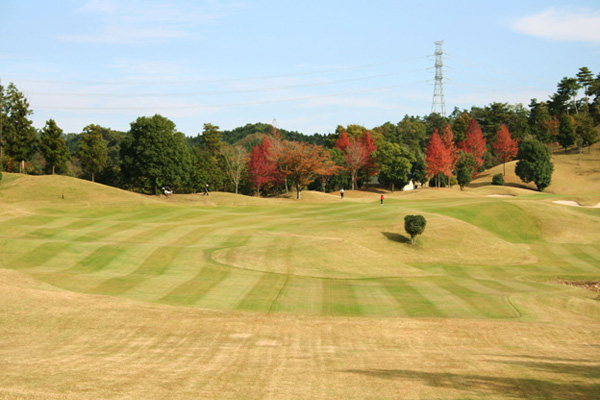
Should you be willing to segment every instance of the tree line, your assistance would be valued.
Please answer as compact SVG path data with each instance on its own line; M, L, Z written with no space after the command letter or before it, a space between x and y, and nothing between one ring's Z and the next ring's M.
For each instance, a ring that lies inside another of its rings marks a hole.
M581 151L599 141L600 107L600 74L595 77L587 67L581 67L575 77L565 77L557 85L557 90L546 102L532 99L528 107L495 102L483 107L474 106L469 110L456 108L448 117L433 113L423 117L407 115L397 123L388 122L370 129L359 125L338 126L334 133L309 135L277 128L271 124L257 123L225 131L210 123L204 123L202 132L191 138L178 131L172 121L160 115L136 118L125 133L91 123L79 133L65 133L52 118L37 131L29 118L32 113L26 98L13 83L1 88L0 163L4 171L34 174L65 174L143 193L158 194L164 186L178 193L195 193L208 184L213 190L269 196L295 189L298 199L305 188L324 191L367 187L374 179L393 190L402 188L409 183L439 187L456 184L463 188L482 170L518 158L516 172L524 182L534 182L540 191L550 184L552 169L549 148Z

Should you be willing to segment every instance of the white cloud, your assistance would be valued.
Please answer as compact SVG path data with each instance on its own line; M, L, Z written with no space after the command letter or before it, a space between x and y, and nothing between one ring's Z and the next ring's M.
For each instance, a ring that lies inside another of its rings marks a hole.
M238 4L222 5L211 2L204 4L178 4L158 2L120 2L105 0L89 0L74 12L91 19L87 26L94 26L92 33L81 33L61 35L59 39L69 42L99 44L134 44L174 39L189 36L206 24L213 23L226 17L243 6Z
M600 44L600 10L592 10L588 9L578 10L557 9L553 8L537 14L523 17L518 20L513 24L513 28L522 33L552 40L570 42L574 41L579 42L588 42Z

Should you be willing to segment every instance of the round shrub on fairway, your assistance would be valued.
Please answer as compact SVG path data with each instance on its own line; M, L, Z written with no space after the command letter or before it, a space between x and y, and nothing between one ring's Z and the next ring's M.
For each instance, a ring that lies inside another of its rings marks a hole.
M492 183L493 185L497 185L501 186L504 185L504 178L502 173L498 173L500 174L496 174L493 176Z
M425 228L426 224L426 219L421 215L407 215L404 220L405 222L405 230L411 237L411 244L415 245L416 241L416 236L422 234Z

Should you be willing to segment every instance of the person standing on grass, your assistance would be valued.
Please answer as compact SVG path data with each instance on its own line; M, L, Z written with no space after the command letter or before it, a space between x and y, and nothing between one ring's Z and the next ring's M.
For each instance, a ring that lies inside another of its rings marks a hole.
M382 194L380 198L380 204L383 205L384 203L384 195Z
M342 187L340 190L341 199L343 199L344 195L344 190Z
M209 186L208 182L205 186L203 196L205 195L209 195Z

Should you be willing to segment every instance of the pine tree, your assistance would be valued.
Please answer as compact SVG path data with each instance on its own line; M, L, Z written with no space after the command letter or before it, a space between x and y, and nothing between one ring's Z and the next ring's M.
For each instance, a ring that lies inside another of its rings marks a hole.
M564 114L560 119L558 130L557 139L558 143L566 150L568 147L572 146L575 142L575 130L573 124L572 117L566 114Z
M499 161L503 163L504 169L503 175L505 175L505 164L516 157L518 150L518 139L513 139L506 125L504 123L497 133L496 140L492 145L492 146Z
M20 173L24 172L24 163L32 158L36 150L38 140L36 131L32 125L32 121L27 118L33 113L29 108L29 103L22 93L18 90L14 84L10 83L7 89L6 100L3 99L6 117L3 123L3 138L5 141L7 155L20 162Z
M60 172L65 172L67 162L71 158L63 136L63 131L59 128L54 120L50 118L42 130L40 140L40 150L47 164L50 168L53 176L56 171L57 166Z

